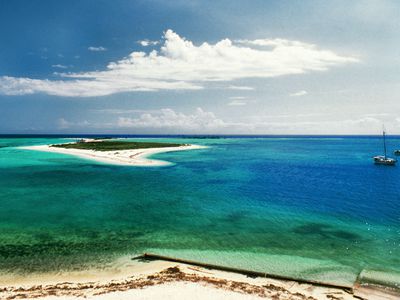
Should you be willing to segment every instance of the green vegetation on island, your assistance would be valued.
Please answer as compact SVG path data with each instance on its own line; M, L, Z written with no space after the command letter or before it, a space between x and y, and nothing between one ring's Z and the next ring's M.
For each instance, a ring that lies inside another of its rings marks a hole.
M118 141L112 141L106 140L108 141L90 141L86 142L84 141L80 141L75 143L57 144L52 145L52 147L71 149L93 150L98 151L110 151L125 150L140 149L155 148L174 147L185 146L186 144L169 143L149 142L140 142Z

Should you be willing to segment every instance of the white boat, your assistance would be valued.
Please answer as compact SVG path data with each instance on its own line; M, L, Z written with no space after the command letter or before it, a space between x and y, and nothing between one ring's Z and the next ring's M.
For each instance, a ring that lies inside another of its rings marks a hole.
M384 165L395 165L397 161L396 159L390 158L383 156L375 156L374 158L374 162L375 164Z
M400 156L400 150L395 150L394 153L396 156Z
M382 156L377 156L373 157L374 161L375 164L380 165L385 165L394 166L397 162L397 160L389 157L387 157L386 142L386 134L384 130L383 131L383 137L384 155Z

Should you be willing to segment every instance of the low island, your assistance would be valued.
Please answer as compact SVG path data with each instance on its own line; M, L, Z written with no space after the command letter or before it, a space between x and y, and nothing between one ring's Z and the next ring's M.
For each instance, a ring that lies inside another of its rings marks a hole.
M93 139L82 139L76 142L60 144L42 145L23 147L25 149L59 153L77 156L81 158L94 160L100 162L112 164L138 166L158 166L169 165L170 163L165 161L150 159L148 158L149 156L157 153L177 151L199 149L205 148L204 146L185 144L154 142L143 142L116 140Z

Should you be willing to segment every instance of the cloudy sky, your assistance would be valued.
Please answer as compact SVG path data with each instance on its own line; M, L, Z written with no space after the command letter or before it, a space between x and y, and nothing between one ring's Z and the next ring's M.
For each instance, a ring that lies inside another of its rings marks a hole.
M389 133L400 135L400 3L396 1L375 0L365 1L214 1L180 0L176 1L80 0L57 1L45 0L0 0L0 133L110 133L157 134L378 134L384 123Z

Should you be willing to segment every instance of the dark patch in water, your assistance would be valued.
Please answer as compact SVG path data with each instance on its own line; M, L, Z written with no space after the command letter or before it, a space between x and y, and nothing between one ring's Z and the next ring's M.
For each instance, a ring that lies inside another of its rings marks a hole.
M246 216L246 212L244 211L235 211L228 214L227 213L226 219L228 222L235 223L242 221L245 216Z
M324 224L316 223L310 223L308 224L299 226L294 229L293 232L300 234L304 234L307 235L312 234L325 235L325 230L330 227L329 226Z
M47 243L51 241L54 241L54 236L49 233L43 232L38 233L34 234L34 238L40 242L45 243Z
M336 237L348 240L356 240L360 238L360 236L356 234L342 230L336 230L338 231L333 231L330 233Z
M85 231L85 235L89 238L94 239L101 237L100 236L99 232L95 231L88 231L86 233Z
M83 255L97 253L117 252L131 250L140 242L136 241L135 239L144 235L145 233L139 231L125 232L121 232L117 231L113 232L109 232L106 234L102 234L96 231L88 230L77 235L74 241L57 239L54 234L43 232L37 233L32 236L36 241L32 243L28 242L22 243L8 243L0 244L0 268L2 264L2 259L6 259L18 257L21 258L31 258L39 256L47 257L54 256L61 257L65 255Z
M5 245L0 245L0 257L4 258L19 257L33 257L39 255L48 255L51 253L56 253L59 255L68 255L73 253L74 249L71 243L55 242L45 242L41 243L33 244L11 245L13 244Z
M143 232L133 232L129 234L128 237L132 238L136 238L145 236L145 233Z
M318 235L325 238L338 238L350 241L360 240L362 238L359 235L354 233L342 230L334 230L334 228L333 227L326 224L320 223L311 223L303 225L293 228L293 232L297 234L308 235Z

